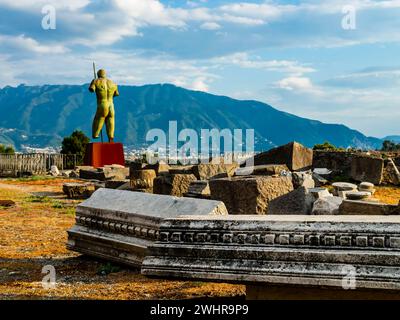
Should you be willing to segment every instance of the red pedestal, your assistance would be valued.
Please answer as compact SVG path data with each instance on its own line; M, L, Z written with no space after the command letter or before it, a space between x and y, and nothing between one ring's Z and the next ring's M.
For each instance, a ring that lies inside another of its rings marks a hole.
M84 161L86 165L96 167L102 167L105 165L110 165L114 164L125 165L125 161L124 156L123 147L122 143L90 143L87 147Z

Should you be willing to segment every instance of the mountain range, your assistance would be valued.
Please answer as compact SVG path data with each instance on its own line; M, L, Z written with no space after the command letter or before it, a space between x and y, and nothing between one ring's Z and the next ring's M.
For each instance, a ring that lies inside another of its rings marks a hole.
M328 124L300 117L278 110L267 104L252 100L238 100L223 96L219 96L203 92L189 90L169 84L157 84L140 86L119 86L120 96L115 98L116 120L116 140L131 148L139 148L146 145L145 137L148 130L158 128L168 132L169 121L176 120L178 124L178 129L191 128L200 133L200 129L255 129L255 150L261 151L293 141L297 141L308 147L327 141L339 147L380 148L383 140L372 137L368 137L357 131L340 124ZM83 85L56 85L5 87L0 90L0 143L12 145L18 149L28 146L37 147L60 146L63 137L70 135L75 129L80 129L90 136L92 120L96 109L96 99L88 90L88 84Z

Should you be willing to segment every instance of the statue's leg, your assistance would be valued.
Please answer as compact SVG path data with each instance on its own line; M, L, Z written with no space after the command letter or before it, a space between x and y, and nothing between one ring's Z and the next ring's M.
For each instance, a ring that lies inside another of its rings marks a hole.
M114 137L115 123L115 116L114 107L113 103L112 103L109 108L109 112L106 119L106 124L107 134L110 142L113 142Z
M96 114L93 121L92 132L92 137L95 139L99 137L100 133L105 121L105 119L107 115L107 110L108 112L106 105L100 104L97 109Z

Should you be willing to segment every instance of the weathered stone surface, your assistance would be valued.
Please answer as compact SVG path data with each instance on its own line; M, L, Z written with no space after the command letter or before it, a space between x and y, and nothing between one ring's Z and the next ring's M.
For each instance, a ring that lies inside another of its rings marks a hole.
M108 165L103 167L97 168L90 168L92 167L84 168L79 169L79 176L81 179L92 180L104 181L109 180L122 180L126 179L129 174L129 168L124 167L119 165Z
M50 174L53 176L59 176L60 174L60 172L57 166L56 165L52 165L50 170Z
M330 197L334 196L327 190L329 189L323 188L312 188L308 190L311 195L313 196L314 200L316 200L322 198Z
M359 191L357 192L348 192L346 195L346 199L353 200L362 200L367 199L371 197L371 193L369 192L363 192Z
M217 217L211 220L206 217L183 217L164 221L160 228L160 240L152 245L141 269L143 275L199 281L220 281L254 285L255 284L269 286L280 285L284 286L297 285L296 291L309 288L337 289L344 293L350 291L377 290L377 292L395 290L398 297L400 288L400 217L396 216L365 217L357 216L229 216ZM355 290L345 290L343 276L353 270L356 282Z
M296 171L307 170L312 167L313 157L313 150L307 148L296 142L292 142L287 144L256 155L254 158L254 166L272 164L285 164L292 171Z
M315 187L321 187L328 184L329 182L329 181L320 175L314 172L312 174L313 181L314 179Z
M193 174L193 165L181 166L176 165L174 166L170 166L169 171L167 171L171 174Z
M268 209L267 213L273 215L305 215L310 214L314 200L314 197L310 193L307 188L303 187L299 187L293 191L278 197L270 201L268 205Z
M181 197L188 192L191 183L197 179L193 174L164 174L155 178L153 184L153 193L158 194L169 195Z
M63 186L63 190L64 194L66 194L68 198L73 199L80 199L89 198L95 190L95 186L93 184L87 183L65 183Z
M336 189L334 190L341 191L352 191L357 190L357 185L351 183L343 182L336 182L331 185Z
M0 207L12 207L16 206L16 203L14 201L10 200L8 200L0 199Z
M152 189L153 187L154 180L156 177L156 171L152 169L143 169L141 170L131 170L130 173L130 178L131 186L133 190L138 189Z
M199 180L197 181L192 181L190 185L188 191L184 196L187 197L199 198L204 199L210 199L211 197L210 191L209 184L207 180Z
M357 190L357 185L351 183L341 182L337 182L332 184L333 188L334 186L333 195L338 196L344 199L346 199L346 194L350 192L356 192Z
M314 202L311 214L314 215L335 215L339 214L339 208L342 202L343 202L343 198L334 196L330 197L325 197L318 199Z
M251 167L236 168L235 173L236 176L255 175L281 175L282 172L289 172L289 171L288 167L284 164L279 164L277 165L272 164L268 165L262 165Z
M210 181L211 199L219 200L224 202L228 210L229 214L237 215L240 214L250 215L255 214L262 215L267 213L268 206L270 201L293 190L291 178L287 177L253 176L242 177L239 176L235 177L211 180Z
M69 175L70 178L79 178L79 171L73 170Z
M192 167L192 171L198 180L208 180L212 178L222 174L226 174L229 177L234 175L235 171L238 166L237 164L214 164L210 163L208 164L204 164L200 163L202 164L195 165Z
M131 161L129 164L129 168L130 172L133 171L135 171L145 169L148 164L147 164L143 162L135 161Z
M400 173L397 167L391 158L389 158L383 172L382 183L384 184L399 185L400 183Z
M146 169L151 169L155 170L157 176L163 173L168 173L170 168L170 167L167 163L161 162L159 162L155 164L148 164L146 167Z
M352 152L340 151L327 151L315 150L313 156L313 168L326 168L332 171L331 175L333 176L342 175L348 177L350 177L351 172L351 168L352 158L356 155ZM316 172L317 174L322 175L320 172Z
M117 189L129 182L131 181L127 179L123 180L109 180L105 181L105 188L112 189Z
M373 183L379 185L382 181L384 165L384 162L382 158L373 157L367 156L356 156L352 158L351 169L351 178L357 181L364 181Z
M70 175L71 175L73 171L71 170L66 170L64 171L60 174L64 177L70 177Z
M123 180L129 177L129 169L130 168L115 164L113 165L107 165L102 168L103 173L104 171L105 179L108 180Z
M339 211L339 215L386 215L397 214L397 206L376 202L368 201L348 200L344 200L340 206Z
M73 228L68 231L68 242L67 247L72 250L93 256L137 267L140 266L150 244L158 239L160 223L165 219L182 216L198 215L202 216L207 215L213 216L228 214L223 202L207 200L175 197L137 192L123 191L108 189L99 189L90 198L79 205L76 210L76 223Z
M300 187L313 188L315 187L315 183L311 172L305 171L307 172L293 172L292 175L292 180L294 188L296 189Z
M375 187L374 184L367 182L364 182L360 183L360 184L358 188L359 191L364 192L369 192L373 195L375 192L376 191L374 187Z

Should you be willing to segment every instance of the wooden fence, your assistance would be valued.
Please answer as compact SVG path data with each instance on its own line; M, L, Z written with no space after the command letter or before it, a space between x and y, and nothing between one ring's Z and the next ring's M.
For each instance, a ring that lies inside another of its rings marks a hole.
M46 174L50 170L53 165L57 166L59 170L72 169L76 166L78 162L77 155L54 154L42 153L34 153L30 154L0 154L0 176L10 176L17 177L25 175L35 175Z

